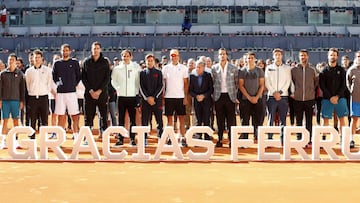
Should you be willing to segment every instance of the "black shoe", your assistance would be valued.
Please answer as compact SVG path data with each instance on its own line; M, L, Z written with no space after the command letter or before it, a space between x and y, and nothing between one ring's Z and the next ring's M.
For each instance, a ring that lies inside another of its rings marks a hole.
M248 139L248 135L246 134L242 134L237 138L240 139Z
M168 139L167 141L167 145L171 145L172 144L171 139Z
M30 139L35 139L35 132L33 135L29 136Z
M326 135L323 135L322 138L322 140L326 140Z
M216 147L223 147L223 145L219 140L216 144Z
M136 144L135 140L131 140L131 146L135 147L136 145Z
M123 140L121 139L117 141L114 146L116 149L116 147L120 147L123 146Z
M186 142L185 138L181 138L180 143L182 148L183 147L188 147L187 143Z
M355 148L355 143L352 139L350 143L350 148Z

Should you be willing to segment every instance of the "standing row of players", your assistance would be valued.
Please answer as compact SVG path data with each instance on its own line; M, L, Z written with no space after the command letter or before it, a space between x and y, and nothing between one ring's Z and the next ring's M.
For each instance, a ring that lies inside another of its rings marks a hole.
M41 125L48 126L49 93L55 95L55 113L58 117L58 124L64 128L66 123L66 114L71 115L73 135L76 139L79 129L79 107L76 88L81 80L85 88L84 97L84 111L85 125L93 128L95 115L98 108L101 133L108 127L107 117L109 97L113 96L109 91L109 87L113 87L117 95L118 125L124 126L126 111L128 112L131 127L136 125L136 112L141 108L141 125L148 126L153 114L157 122L158 137L162 135L163 127L162 114L166 113L167 125L174 125L174 116L178 118L180 126L180 142L181 146L187 146L184 136L186 131L185 118L193 105L196 117L196 125L213 126L213 112L216 112L216 117L218 134L217 147L223 147L223 136L225 129L229 129L228 138L231 134L231 126L236 126L236 104L240 107L241 125L249 125L251 117L254 130L254 139L257 139L257 127L263 125L266 112L268 113L268 125L272 126L278 115L281 126L285 126L289 105L289 98L293 100L294 111L297 125L302 126L304 113L306 128L311 134L313 113L316 101L316 95L322 94L321 107L321 114L323 118L323 125L328 125L334 111L340 120L340 128L345 125L344 117L349 115L345 92L348 87L351 97L350 102L352 134L355 134L357 119L360 115L360 96L356 86L360 84L358 67L360 63L360 52L356 52L353 66L347 72L337 63L338 55L337 49L331 48L328 53L328 59L326 65L319 71L309 63L309 53L305 50L299 50L299 64L291 67L283 63L283 51L279 49L273 49L273 62L266 66L265 70L257 66L255 53L251 52L244 55L245 63L241 69L229 62L227 50L223 48L218 50L218 63L206 68L206 57L200 57L197 61L193 61L194 70L180 63L180 54L178 50L174 49L170 51L170 62L163 66L161 70L155 67L155 57L151 54L146 55L143 67L132 61L132 52L128 50L121 51L122 61L111 70L109 60L102 55L100 42L94 42L91 47L91 55L82 61L82 72L78 61L71 57L71 49L69 45L65 44L61 46L61 58L53 63L52 69L43 64L43 53L37 49L33 53L34 64L26 70L24 76L21 71L16 65L16 55L10 54L8 58L8 68L1 72L0 91L0 105L4 121L2 131L3 136L9 132L7 126L10 115L13 119L14 126L18 126L19 110L24 108L25 95L27 95L26 110L29 116L29 125L35 129L36 121L40 120ZM134 133L130 132L130 145L136 145ZM124 142L124 138L120 135L115 146L121 146ZM248 138L248 134L242 134L239 138ZM204 139L211 140L210 135L204 135ZM272 134L268 134L268 139L272 139ZM355 145L352 139L351 148ZM34 133L31 138L36 138ZM300 134L297 139L302 139Z

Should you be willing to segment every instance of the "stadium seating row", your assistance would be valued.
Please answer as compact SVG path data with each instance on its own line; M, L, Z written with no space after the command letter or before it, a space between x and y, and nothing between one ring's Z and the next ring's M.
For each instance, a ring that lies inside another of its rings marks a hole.
M282 12L278 6L238 6L178 6L174 7L162 6L132 6L124 7L120 6L112 7L100 7L94 8L92 24L177 24L181 24L185 16L189 16L192 23L205 24L230 24L234 23L251 24L282 24L281 15ZM9 8L9 25L43 25L47 24L60 25L65 25L70 23L73 7L22 7L18 8ZM360 7L311 7L304 7L307 11L306 17L308 24L339 24L341 25L358 24L360 11Z

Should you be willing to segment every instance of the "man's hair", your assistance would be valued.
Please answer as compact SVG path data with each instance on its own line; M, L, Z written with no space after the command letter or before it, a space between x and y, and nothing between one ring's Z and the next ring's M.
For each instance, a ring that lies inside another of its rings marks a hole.
M62 44L60 50L63 50L65 48L69 48L71 51L71 48L69 44Z
M128 49L126 49L122 51L121 54L122 55L126 53L128 53L131 57L132 55L132 51Z
M337 48L330 48L328 52L328 53L331 52L336 52L338 56L338 52L339 52Z
M150 53L146 55L145 58L146 59L150 58L151 56L154 60L155 59L154 55L151 53Z
M228 54L228 53L226 49L227 48L222 48L224 47L218 49L218 53L221 51L225 51L227 56Z
M283 50L279 48L275 48L272 52L272 54L276 54L274 53L279 52L282 54L283 54Z
M246 53L246 55L250 55L255 57L256 59L256 55L255 52L250 51ZM244 53L244 55L245 55L245 54Z
M97 44L101 49L101 43L97 41L96 41L92 43L92 46L96 46Z
M16 61L17 59L17 55L14 53L10 53L12 54L9 54L8 58L13 57L14 57Z
M308 51L306 49L302 49L298 52L301 53L306 53L308 56Z
M42 58L43 56L43 52L41 50L37 49L33 51L33 54L36 55L41 55Z
M20 57L18 57L17 60L18 61L22 64L24 64L23 59Z

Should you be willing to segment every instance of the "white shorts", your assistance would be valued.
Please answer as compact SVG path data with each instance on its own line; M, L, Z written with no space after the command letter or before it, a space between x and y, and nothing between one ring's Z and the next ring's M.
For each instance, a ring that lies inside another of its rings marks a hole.
M65 115L67 108L69 116L70 115L76 115L80 113L79 110L78 102L76 92L73 92L69 93L58 93L56 94L55 103L55 114L60 115Z

